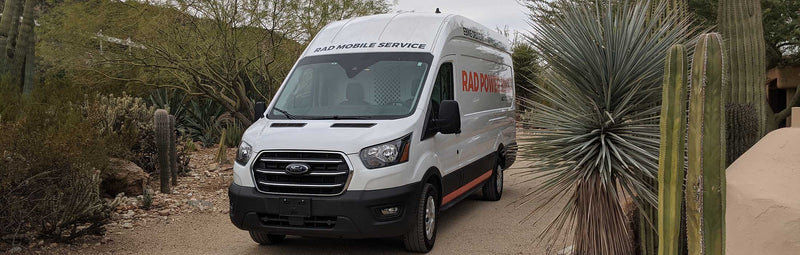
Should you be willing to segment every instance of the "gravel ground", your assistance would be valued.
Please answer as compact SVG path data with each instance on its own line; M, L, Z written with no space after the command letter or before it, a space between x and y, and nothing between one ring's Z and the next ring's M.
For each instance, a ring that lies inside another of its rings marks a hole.
M282 244L274 246L260 246L251 240L247 232L238 229L230 223L227 213L227 186L231 180L230 165L213 163L213 154L217 149L209 148L192 154L192 172L180 180L181 184L170 195L156 194L151 210L141 210L138 198L130 198L118 208L104 237L84 237L71 244L36 243L22 250L22 254L401 254L405 253L400 239L370 239L354 240L289 237ZM525 217L541 203L536 201L521 205L517 201L527 192L539 183L519 174L528 163L519 161L510 169L506 170L505 188L502 200L496 202L482 201L476 194L441 213L436 246L430 254L546 254L545 249L537 242L539 233L558 213L559 208L538 212L530 220L522 222ZM235 152L231 149L229 158ZM199 207L196 201L203 201Z
M121 230L107 235L105 245L91 245L78 249L68 249L67 253L100 254L110 253L117 254L399 254L404 253L401 241L397 239L375 239L349 240L289 237L284 243L274 246L259 246L251 240L247 232L235 228L229 221L227 214L215 212L173 215L167 220ZM503 200L496 202L481 201L476 198L467 199L441 214L436 246L430 254L545 254L544 248L538 245L536 237L557 212L553 210L540 212L531 221L520 222L539 203L529 203L523 206L512 203L518 199L529 189L535 186L538 182L522 182L528 178L514 175L526 162L518 162L513 168L506 171L507 176Z

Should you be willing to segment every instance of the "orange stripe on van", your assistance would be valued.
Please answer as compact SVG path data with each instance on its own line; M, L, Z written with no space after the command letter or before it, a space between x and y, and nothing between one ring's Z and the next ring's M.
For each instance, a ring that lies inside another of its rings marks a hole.
M443 197L441 205L447 204L453 200L476 186L491 176L493 169L490 170L468 183Z

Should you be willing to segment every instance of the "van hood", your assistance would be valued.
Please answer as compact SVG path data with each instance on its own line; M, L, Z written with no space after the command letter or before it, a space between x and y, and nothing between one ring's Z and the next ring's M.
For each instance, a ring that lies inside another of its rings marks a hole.
M271 150L315 150L336 151L348 154L355 154L365 147L390 141L404 136L412 132L413 122L406 118L394 120L270 120L262 118L249 127L242 136L242 141L246 142L252 146L254 151Z

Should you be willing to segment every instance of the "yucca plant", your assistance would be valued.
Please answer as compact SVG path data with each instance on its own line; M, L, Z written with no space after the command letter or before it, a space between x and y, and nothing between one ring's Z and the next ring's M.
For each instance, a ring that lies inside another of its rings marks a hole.
M559 214L545 229L540 238L548 241L548 248L555 248L558 238L563 237L570 231L574 254L633 254L630 231L627 227L621 203L629 198L640 208L653 208L657 202L655 182L658 165L659 141L659 118L662 78L666 52L673 44L686 42L693 33L688 16L667 9L664 3L654 8L666 14L661 19L650 19L647 14L651 7L651 1L597 1L591 4L578 4L564 2L555 15L548 16L546 20L533 20L531 43L540 51L548 67L536 88L537 96L546 102L542 103L523 99L533 110L528 118L533 129L521 138L520 157L534 162L527 172L543 182L519 202L545 201L538 209L549 208L564 199L566 203ZM656 220L646 214L640 214L651 224Z

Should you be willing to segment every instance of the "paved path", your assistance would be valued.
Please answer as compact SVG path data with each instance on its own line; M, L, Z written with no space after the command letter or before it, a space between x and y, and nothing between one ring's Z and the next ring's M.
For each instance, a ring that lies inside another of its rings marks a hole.
M149 254L400 254L404 253L400 239L378 239L350 240L288 237L284 243L276 246L259 246L251 240L247 232L239 230L230 223L227 214L213 213L215 214L194 214L171 216L174 220L168 224L159 224L140 227L108 235L113 241L105 245L83 249L80 253ZM517 162L513 168L506 171L505 192L501 201L495 202L482 201L474 198L467 199L446 211L438 219L440 220L436 246L430 254L544 254L544 248L537 246L536 239L539 233L555 215L558 209L539 213L533 220L522 223L519 222L540 203L530 203L520 207L512 203L539 182L522 182L528 178L515 175L526 162Z

